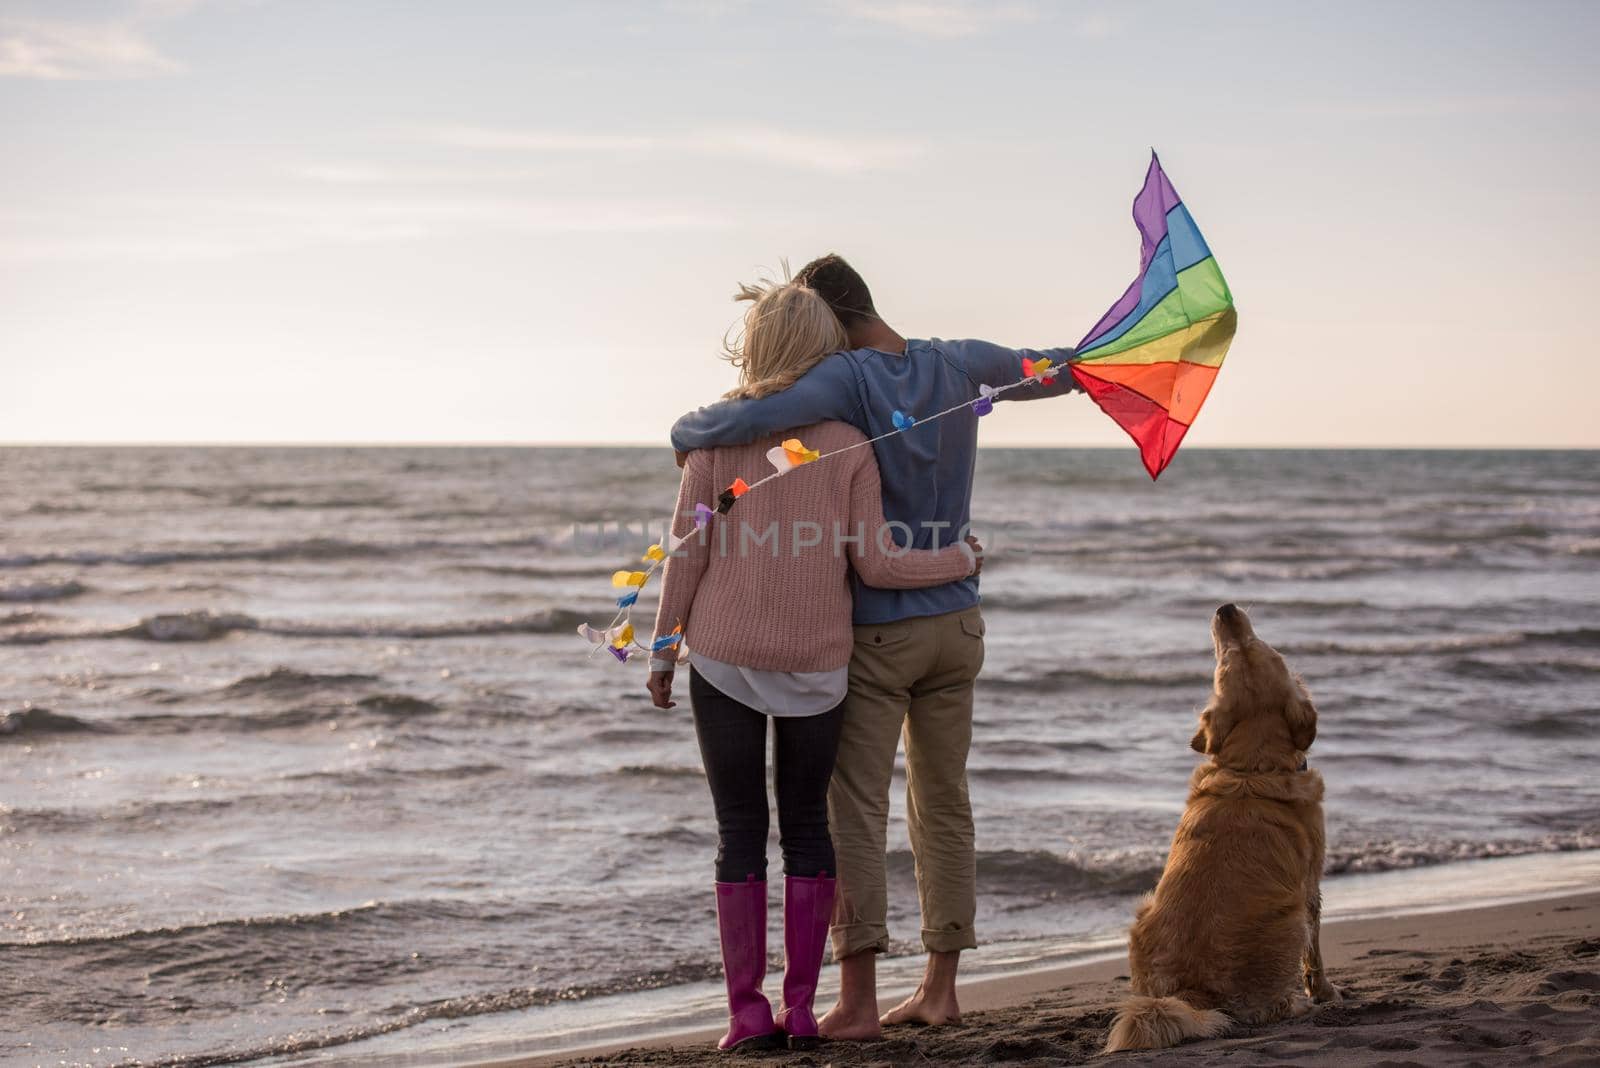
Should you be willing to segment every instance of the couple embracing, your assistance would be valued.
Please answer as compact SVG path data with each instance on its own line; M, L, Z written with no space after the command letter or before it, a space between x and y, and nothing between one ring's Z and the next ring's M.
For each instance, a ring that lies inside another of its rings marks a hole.
M822 453L850 450L830 463L802 466L718 516L667 563L655 636L682 628L690 654L688 693L718 825L716 908L731 1019L721 1049L786 1042L809 1049L822 1039L876 1039L883 1024L958 1020L955 982L960 952L977 946L974 832L966 778L975 682L985 655L977 579L982 549L968 533L979 415L970 408L863 447L894 429L893 412L931 413L978 399L980 386L1002 387L1022 378L1024 358L1063 360L1071 350L1014 350L983 341L905 340L878 315L865 282L842 258L830 255L807 264L791 282L742 287L737 299L751 301L741 339L730 352L741 378L729 399L685 416L672 429L673 446L686 457L673 534L694 530L696 503L714 501L735 479L768 469L767 451L793 436ZM917 993L879 1018L874 955L888 950L886 842L894 761L903 733L906 753L907 810L928 963ZM769 722L784 874L784 973L778 1013L761 990L767 967L767 741ZM842 978L838 1003L818 1021L811 1005L829 931ZM652 659L649 687L655 705L669 709L677 663ZM1005 396L1037 399L1071 391L1071 377L1063 375Z

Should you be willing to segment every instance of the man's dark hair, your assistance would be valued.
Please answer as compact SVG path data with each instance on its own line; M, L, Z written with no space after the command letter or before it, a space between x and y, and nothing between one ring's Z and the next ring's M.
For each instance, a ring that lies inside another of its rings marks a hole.
M833 252L805 264L793 280L809 287L822 297L847 329L859 324L878 318L869 289L859 274L841 257Z

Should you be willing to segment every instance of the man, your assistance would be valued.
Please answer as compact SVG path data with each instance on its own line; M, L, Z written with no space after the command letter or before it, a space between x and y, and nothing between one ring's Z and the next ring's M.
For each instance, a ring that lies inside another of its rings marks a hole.
M975 947L975 862L973 827L965 770L971 739L973 685L983 660L983 625L975 577L941 586L915 590L882 590L855 583L855 636L838 758L829 794L829 817L837 856L839 892L831 930L835 958L841 962L840 999L819 1024L824 1038L879 1038L882 1025L913 1021L936 1025L959 1020L955 983L960 951ZM851 349L828 357L786 391L758 399L723 402L686 415L672 427L672 444L679 452L748 442L774 432L830 419L848 422L873 439L894 429L893 414L927 415L978 399L980 385L1000 387L1022 378L1024 357L1064 362L1071 349L1015 350L980 341L905 340L878 315L865 281L842 258L832 253L806 265L795 278L823 296L846 329ZM874 444L882 477L884 514L897 542L909 548L936 548L961 540L967 533L979 416L969 408ZM913 996L880 1018L875 987L875 955L888 950L886 844L892 771L902 729L906 747L908 820L921 906L923 944L929 955L924 979ZM1059 396L1075 388L1065 372L1052 380L1005 393L1006 400Z

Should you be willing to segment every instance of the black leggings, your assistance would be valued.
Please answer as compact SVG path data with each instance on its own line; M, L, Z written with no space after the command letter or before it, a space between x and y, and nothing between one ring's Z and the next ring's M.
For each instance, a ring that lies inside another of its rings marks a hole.
M766 736L769 717L775 728L774 780L785 874L808 879L835 872L834 851L828 829L827 796L842 725L842 704L826 712L804 717L770 717L725 695L691 668L690 692L696 731L717 817L719 840L715 877L721 882L744 882L750 875L765 881L769 819L766 778Z

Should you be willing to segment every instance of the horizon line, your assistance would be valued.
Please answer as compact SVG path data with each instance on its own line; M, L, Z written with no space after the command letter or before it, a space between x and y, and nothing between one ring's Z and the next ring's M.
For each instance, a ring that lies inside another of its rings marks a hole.
M0 441L0 449L57 448L448 448L671 449L671 444L621 441L594 442L487 440L433 441L379 440L357 441L319 440L219 440L65 441ZM1447 443L1399 444L1258 443L1254 444L1216 444L1187 446L1183 451L1290 451L1295 450L1338 451L1600 451L1600 444L1576 445L1485 443L1471 444ZM1021 442L1005 444L979 444L978 449L1002 449L1114 451L1131 449L1128 444L1075 444Z

